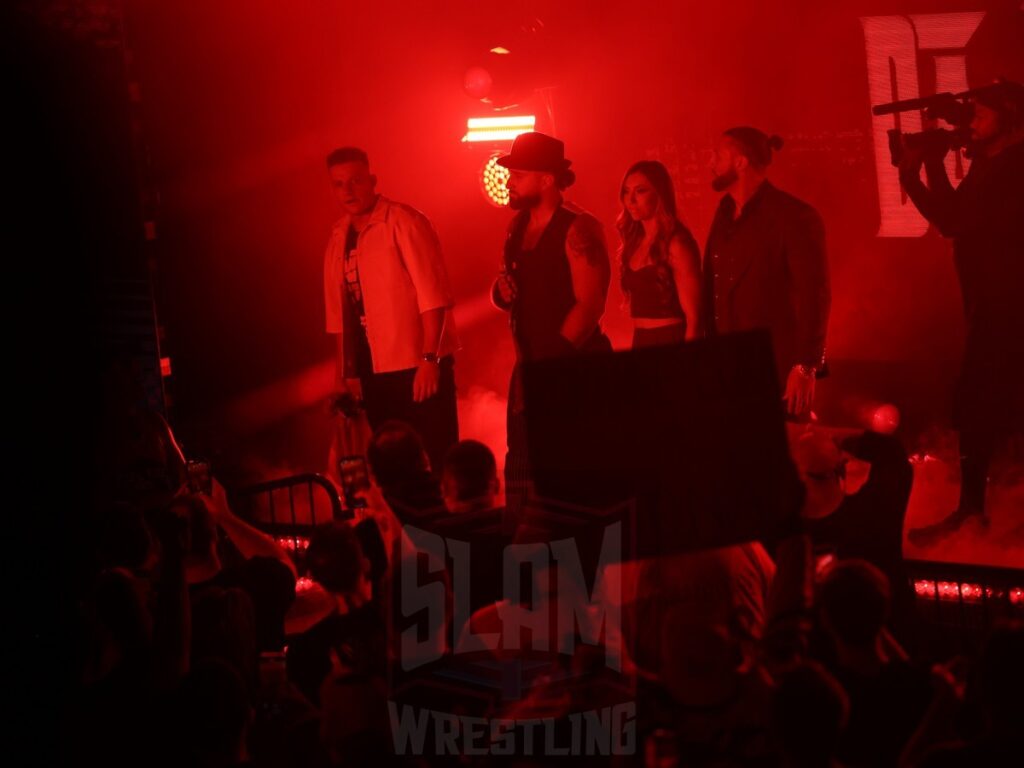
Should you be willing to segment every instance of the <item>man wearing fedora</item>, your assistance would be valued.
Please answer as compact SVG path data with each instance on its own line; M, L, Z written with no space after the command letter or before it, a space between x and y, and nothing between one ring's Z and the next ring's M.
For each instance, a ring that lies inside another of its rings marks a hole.
M524 362L587 352L610 351L611 345L598 324L603 314L610 280L610 264L601 224L592 215L563 202L563 191L576 181L570 161L565 159L563 141L534 131L516 137L510 153L496 161L511 172L507 183L510 207L517 212L508 229L500 275L493 285L492 298L497 307L509 312L517 359L510 384L507 430L506 488L509 496L524 494L529 476L526 453L524 408L519 366Z

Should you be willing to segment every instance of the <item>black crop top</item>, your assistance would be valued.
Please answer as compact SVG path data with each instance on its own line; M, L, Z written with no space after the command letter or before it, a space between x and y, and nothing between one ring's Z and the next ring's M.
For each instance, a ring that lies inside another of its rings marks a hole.
M665 263L647 264L639 270L634 270L627 265L623 270L622 287L629 297L631 318L675 318L686 319L681 307L671 267Z

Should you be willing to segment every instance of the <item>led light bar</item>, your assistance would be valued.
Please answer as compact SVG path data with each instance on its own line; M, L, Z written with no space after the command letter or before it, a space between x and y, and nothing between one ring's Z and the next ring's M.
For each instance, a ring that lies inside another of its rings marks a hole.
M1024 605L1024 588L1017 586L1007 588L963 582L928 579L915 579L913 583L915 593L918 598L933 600L963 602L981 602L985 600L1007 601L1014 606Z
M496 142L511 141L521 134L535 130L536 118L532 115L525 116L512 116L469 118L467 122L467 133L462 137L462 142Z

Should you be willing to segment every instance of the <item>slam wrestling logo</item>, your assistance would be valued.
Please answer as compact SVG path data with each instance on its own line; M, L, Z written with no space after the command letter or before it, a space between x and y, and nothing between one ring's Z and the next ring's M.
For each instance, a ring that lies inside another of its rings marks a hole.
M961 12L932 14L861 17L865 41L870 100L874 104L919 98L925 82L934 83L932 93L960 92L968 89L965 48L982 21L985 12ZM923 130L921 112L914 111L873 117L873 137L880 206L879 237L919 237L927 231L929 224L907 198L900 184L897 170L891 163L887 131L895 128L905 133L915 133ZM969 162L960 150L949 154L946 159L948 176L955 186L968 170ZM934 70L934 79L925 67Z
M601 511L531 498L513 523L505 510L442 516L404 527L393 593L393 647L388 708L394 749L400 755L624 755L636 753L635 688L624 654L621 563L632 549L633 504Z

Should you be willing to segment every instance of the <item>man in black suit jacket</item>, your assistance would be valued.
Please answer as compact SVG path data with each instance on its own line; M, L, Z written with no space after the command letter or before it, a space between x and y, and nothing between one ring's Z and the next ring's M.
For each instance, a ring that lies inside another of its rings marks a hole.
M778 372L783 385L787 412L798 419L809 415L813 401L815 379L824 364L824 349L830 303L830 292L823 223L817 212L808 204L774 187L765 177L774 150L782 147L782 140L750 127L738 127L725 131L715 151L712 186L717 191L725 192L712 224L704 257L704 326L711 335L766 327L771 332Z

